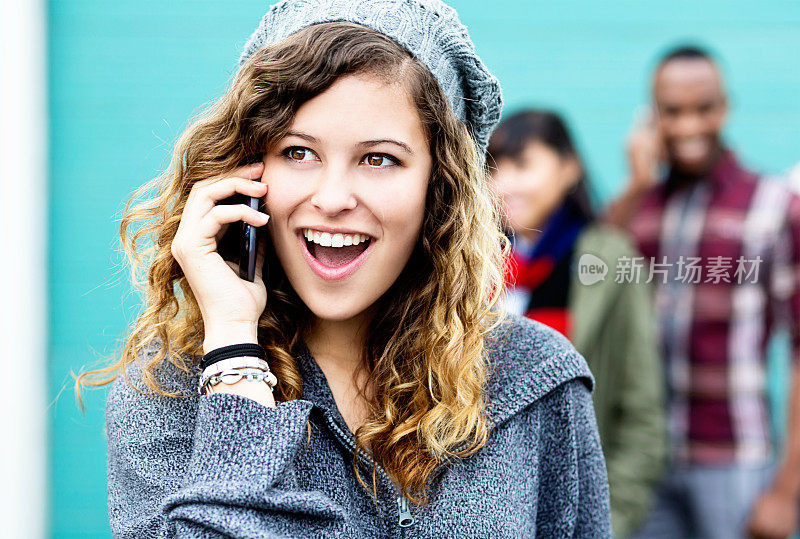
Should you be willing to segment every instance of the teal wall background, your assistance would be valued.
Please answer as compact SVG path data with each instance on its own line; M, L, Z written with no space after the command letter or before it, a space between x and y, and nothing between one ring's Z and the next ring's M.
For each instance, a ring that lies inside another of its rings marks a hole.
M50 299L48 393L50 491L49 528L53 537L107 537L105 446L103 431L104 389L86 395L86 414L80 414L71 391L69 373L96 364L113 351L119 337L138 311L138 298L131 293L117 240L118 219L124 202L132 190L165 167L172 144L198 107L220 96L233 73L240 50L269 4L262 1L139 1L61 0L48 2L50 151L49 162L49 295ZM623 142L637 107L647 102L649 72L656 56L666 45L695 37L721 55L733 105L728 138L746 163L764 172L777 173L800 160L800 70L796 61L800 43L800 3L792 1L678 0L623 1L561 0L554 2L511 0L480 1L452 0L486 64L502 80L508 112L524 105L554 106L567 116L589 167L600 199L606 201L621 189L625 170Z

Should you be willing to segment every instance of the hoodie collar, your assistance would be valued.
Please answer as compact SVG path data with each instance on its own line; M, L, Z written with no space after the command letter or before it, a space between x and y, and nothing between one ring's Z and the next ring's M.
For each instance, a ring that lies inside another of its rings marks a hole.
M487 339L491 374L488 381L487 390L489 404L488 414L495 425L500 425L542 398L555 388L572 379L580 379L591 391L594 386L594 380L586 362L562 334L543 324L519 315L508 315L504 325L494 331Z
M510 419L560 385L574 378L581 379L589 389L593 388L594 380L584 359L561 334L538 322L516 315L507 315L505 323L487 336L486 346L490 372L486 387L488 404L487 413L492 424L498 426ZM343 429L348 427L336 404L327 379L306 345L302 342L295 356L299 371L303 379L303 399L311 402L322 411L331 414Z
M327 380L323 372L313 357L306 344L301 341L296 357L297 366L303 381L303 399L311 402L322 411L330 413L333 417L347 433L349 430L345 420L338 408Z

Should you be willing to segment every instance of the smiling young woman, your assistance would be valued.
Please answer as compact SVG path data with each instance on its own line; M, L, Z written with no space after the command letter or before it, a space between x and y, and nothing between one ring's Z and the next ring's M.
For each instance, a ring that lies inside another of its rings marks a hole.
M109 510L116 536L208 537L212 536L371 537L409 534L415 537L609 535L606 475L590 398L592 378L582 357L561 337L537 323L501 313L495 306L503 287L502 264L508 248L481 155L502 107L498 82L482 65L454 11L439 1L364 0L353 10L352 2L287 0L271 7L246 47L231 89L178 139L170 169L134 195L156 188L158 193L126 211L120 231L134 269L146 268L146 307L127 338L121 358L105 369L83 374L78 386L113 382L108 398ZM216 250L228 225L240 220L263 228L255 282L242 280ZM265 213L248 207L215 204L236 193L263 198ZM266 357L227 357L231 369L214 375L212 362L234 349L258 356L262 346ZM141 250L138 240L152 236L153 246ZM246 166L252 155L262 162Z

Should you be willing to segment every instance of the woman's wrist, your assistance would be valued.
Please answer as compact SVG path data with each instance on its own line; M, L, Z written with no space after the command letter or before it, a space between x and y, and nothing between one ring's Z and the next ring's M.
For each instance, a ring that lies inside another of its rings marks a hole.
M223 347L238 344L258 344L257 331L257 323L227 324L206 324L203 345L204 354ZM211 387L206 385L205 394L220 393L234 394L248 398L268 407L276 406L272 390L264 381L254 381L242 379L232 384L219 383Z
M205 332L203 344L203 350L204 354L221 347L236 344L247 343L258 344L257 331L257 324L221 324L217 325L209 324L205 325Z

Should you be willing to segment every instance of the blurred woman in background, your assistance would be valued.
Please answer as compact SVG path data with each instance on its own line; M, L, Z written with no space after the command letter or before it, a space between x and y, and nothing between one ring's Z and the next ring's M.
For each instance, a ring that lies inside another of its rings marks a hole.
M617 262L639 256L622 234L595 221L585 171L563 119L551 111L527 110L503 120L490 139L487 161L492 171L492 185L506 204L506 232L513 246L506 270L507 291L503 299L506 310L543 322L567 336L586 359L597 381L593 399L608 471L614 534L625 537L634 532L648 509L654 485L661 472L665 453L664 419L662 405L662 375L655 342L653 315L645 281L616 283L613 272Z

